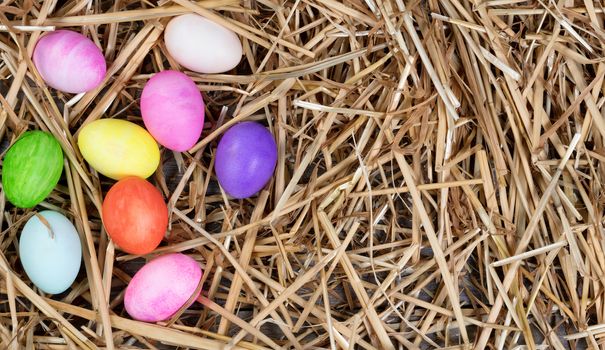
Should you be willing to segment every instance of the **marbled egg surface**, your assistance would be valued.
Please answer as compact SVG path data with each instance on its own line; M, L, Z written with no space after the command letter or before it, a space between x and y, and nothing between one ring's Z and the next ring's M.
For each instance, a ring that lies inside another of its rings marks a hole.
M246 198L252 196L263 188L272 177L277 161L277 148L274 138L267 128L257 122L242 122L233 126L225 132L218 144L215 159L215 169L218 180L222 188L231 196L235 198Z
M118 119L99 119L84 126L78 135L78 145L84 159L98 172L112 179L119 180L128 176L137 176L141 178L146 178L152 175L159 165L160 155L158 145L151 135L142 127L129 121Z
M93 41L81 34L70 30L57 30L44 35L38 40L33 53L33 62L45 82L51 87L66 93L80 93L89 91L97 87L104 79L107 67L103 54Z
M7 199L14 205L21 208L32 208L41 202L50 194L57 184L61 176L63 168L63 154L61 146L52 134L38 130L32 130L24 133L9 149L4 157L2 169L2 181L3 189Z
M200 137L203 128L204 118L204 104L201 93L191 78L183 73L171 70L156 73L146 84L141 95L141 113L145 126L152 136L162 145L171 150L181 152L185 151L192 147Z
M165 234L168 223L168 210L160 191L146 180L132 176L123 179L114 184L105 196L102 207L102 214L103 222L108 234L118 247L131 254L148 254L158 246Z
M179 253L173 253L160 256L150 261L141 268L131 280L126 290L124 298L125 309L131 317L137 320L148 322L156 322L166 320L176 313L190 298L196 290L202 276L202 272L199 263L187 255Z

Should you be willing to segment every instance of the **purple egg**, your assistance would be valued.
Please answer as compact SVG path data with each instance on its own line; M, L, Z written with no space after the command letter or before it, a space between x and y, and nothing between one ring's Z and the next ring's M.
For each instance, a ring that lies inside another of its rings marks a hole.
M57 30L40 37L33 52L33 62L45 82L51 87L67 93L80 93L89 91L97 87L102 81L106 73L106 63L102 52L91 40L79 33L67 30Z
M233 126L225 133L220 141L216 152L215 165L216 175L221 186L227 194L238 199L250 197L260 191L272 177L277 161L277 148L274 138L267 128L255 122L243 122Z

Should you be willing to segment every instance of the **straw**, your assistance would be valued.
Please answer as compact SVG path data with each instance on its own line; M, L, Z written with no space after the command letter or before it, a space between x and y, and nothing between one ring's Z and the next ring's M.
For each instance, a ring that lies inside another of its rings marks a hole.
M42 129L55 135L65 155L63 176L54 191L35 209L16 209L0 190L0 349L325 349L554 349L601 348L605 331L605 247L603 239L605 136L605 56L605 8L596 1L491 0L480 2L461 0L423 1L383 0L183 0L90 2L90 1L5 1L0 7L0 155L26 130ZM150 76L166 69L179 69L191 77L203 94L206 106L204 134L189 151L176 153L162 148L161 166L148 180L162 192L169 208L169 227L159 248L144 256L126 254L107 237L101 217L102 200L114 181L95 172L79 153L78 133L84 125L100 118L126 119L142 125L139 96ZM83 266L71 289L60 295L46 295L32 284L19 259L19 237L24 224L41 209L59 210L75 224L83 245ZM197 293L169 319L153 324L133 320L123 308L124 290L138 269L152 257L177 251L196 259L204 271ZM225 131L241 121L256 121L267 127L276 139L278 159L273 177L259 193L242 200L233 199L220 187L213 166L217 145ZM100 87L79 95L63 94L46 85L31 59L38 38L60 28L84 34L103 50L109 69ZM187 13L200 14L235 32L242 42L243 56L237 68L216 75L186 71L168 53L162 35L171 18Z

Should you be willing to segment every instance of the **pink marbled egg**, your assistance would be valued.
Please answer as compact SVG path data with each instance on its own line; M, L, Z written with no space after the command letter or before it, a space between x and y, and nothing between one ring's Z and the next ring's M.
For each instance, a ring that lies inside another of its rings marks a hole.
M189 299L193 295L202 276L202 271L199 264L192 258L180 253L173 253L160 256L150 261L137 272L130 282L126 290L124 300L125 309L131 317L139 321L156 322L167 320L179 310Z
M67 93L80 93L89 91L97 87L102 81L106 73L107 66L102 52L91 40L79 33L67 30L58 30L42 36L36 44L33 54L33 62L45 82L51 87Z
M168 70L157 73L146 83L141 96L141 113L145 126L152 136L162 145L169 149L180 152L190 149L199 139L203 128L204 118L204 103L201 93L191 78L183 73L176 71Z

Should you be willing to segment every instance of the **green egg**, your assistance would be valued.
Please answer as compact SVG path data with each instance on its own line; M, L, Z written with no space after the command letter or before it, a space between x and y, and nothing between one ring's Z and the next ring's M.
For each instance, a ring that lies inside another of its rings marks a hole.
M63 168L63 153L59 142L49 133L37 130L25 132L8 150L3 161L2 172L2 185L7 199L14 205L21 208L32 208L44 200L52 191L59 181Z

